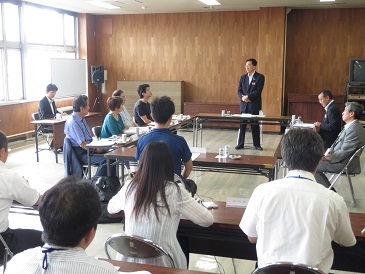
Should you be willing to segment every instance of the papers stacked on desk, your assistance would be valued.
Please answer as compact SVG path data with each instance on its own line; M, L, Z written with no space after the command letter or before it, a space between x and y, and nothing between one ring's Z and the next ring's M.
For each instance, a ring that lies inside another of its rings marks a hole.
M88 146L93 147L106 147L115 145L117 142L117 140L107 139L102 139L100 140L94 140L90 143L86 145Z
M266 117L266 115L255 115L247 113L243 113L241 114L234 114L231 116L238 117L249 117L247 118L252 117Z
M314 124L312 123L296 123L298 124L294 124L293 127L302 128L310 128L310 129L314 128Z

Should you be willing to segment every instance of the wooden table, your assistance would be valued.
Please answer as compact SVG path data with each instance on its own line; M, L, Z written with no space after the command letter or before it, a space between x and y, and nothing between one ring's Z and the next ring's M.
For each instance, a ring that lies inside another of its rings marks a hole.
M219 172L229 172L243 174L259 175L263 175L269 178L269 180L273 180L275 178L276 158L272 156L242 155L240 159L233 160L229 158L217 159L215 153L201 153L193 162L193 166L194 170L201 170ZM109 168L110 164L110 160L118 160L122 162L131 161L136 161L134 154L137 148L119 148L115 150L104 155L107 159Z
M280 125L282 128L282 133L289 124L291 120L291 116L260 116L262 117L256 116L246 117L233 115L227 116L223 116L219 114L213 113L199 113L194 120L193 131L193 146L199 146L199 140L198 133L200 132L201 136L200 137L200 146L202 146L202 141L203 129L202 124L208 122L212 122L235 123L251 123L255 122L261 125Z
M121 267L117 270L123 272L129 272L140 271L142 270L151 272L153 274L207 274L207 272L205 272L190 270L180 269L167 267L151 265L119 261L115 260L103 259L99 258L100 260L104 260L109 262L115 266L119 267Z
M39 154L38 137L37 130L39 126L52 126L53 132L53 144L52 149L55 154L56 159L56 163L58 163L58 156L57 149L63 147L64 137L65 139L64 128L65 120L47 119L43 120L32 121L31 124L33 124L35 128L35 136L36 152L37 162L39 162ZM85 118L90 129L95 126L100 126L103 122L103 118L101 114L102 113L90 112Z
M181 219L178 229L177 234L180 243L184 243L183 250L188 253L194 253L242 259L251 260L257 260L256 250L256 246L248 241L247 237L239 227L239 224L246 208L226 207L226 202L215 202L219 208L210 210L214 217L214 222L212 226L208 227L202 227L197 225L186 219ZM360 253L365 254L365 235L360 233L365 225L365 214L361 213L350 213L350 219L353 231L357 240L357 244L353 247L347 248L341 247L333 243L334 255L334 263L332 268L345 271L361 272L365 274L365 265L363 262L364 257L361 257ZM124 216L123 212L114 215L115 216Z

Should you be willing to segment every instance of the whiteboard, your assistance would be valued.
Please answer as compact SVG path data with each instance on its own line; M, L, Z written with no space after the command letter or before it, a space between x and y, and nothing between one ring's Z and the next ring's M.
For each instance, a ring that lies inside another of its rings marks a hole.
M51 82L59 88L56 94L56 98L59 98L83 94L87 94L87 73L86 60L82 59L70 59L50 58L51 66Z

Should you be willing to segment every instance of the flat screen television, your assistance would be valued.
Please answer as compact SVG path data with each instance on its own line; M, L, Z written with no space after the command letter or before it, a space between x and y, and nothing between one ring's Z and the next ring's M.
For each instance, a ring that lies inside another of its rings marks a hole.
M349 68L349 83L350 85L359 86L365 86L365 58L358 58L354 59L350 59Z

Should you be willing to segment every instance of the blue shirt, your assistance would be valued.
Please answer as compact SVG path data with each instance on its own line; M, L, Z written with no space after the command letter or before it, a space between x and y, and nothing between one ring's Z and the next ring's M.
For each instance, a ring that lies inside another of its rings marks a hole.
M103 124L101 133L100 138L107 138L113 136L111 135L115 135L122 134L123 129L125 128L121 115L118 113L118 122L113 115L109 113L105 118Z
M64 127L64 132L66 136L70 139L73 147L78 147L85 141L89 144L92 140L92 135L89 127L87 124L85 119L75 112L72 113L72 114L67 120Z
M137 149L134 156L138 160L145 146L147 146L149 142L154 141L161 141L167 144L171 151L173 157L174 165L174 172L181 177L181 164L187 162L191 159L192 154L185 139L182 137L171 133L169 129L155 129L150 132L142 136L138 141L137 145Z

